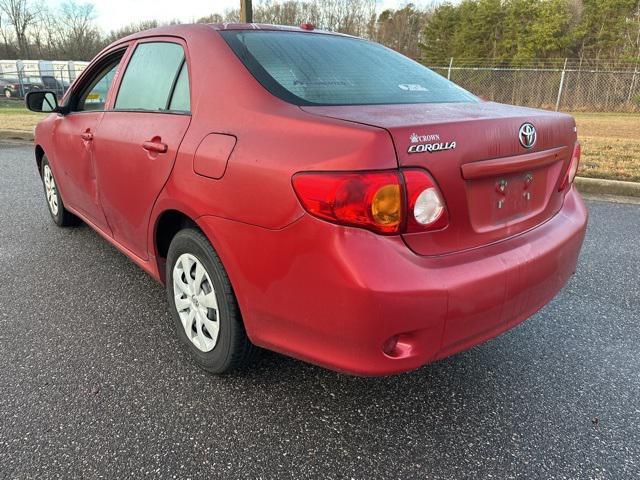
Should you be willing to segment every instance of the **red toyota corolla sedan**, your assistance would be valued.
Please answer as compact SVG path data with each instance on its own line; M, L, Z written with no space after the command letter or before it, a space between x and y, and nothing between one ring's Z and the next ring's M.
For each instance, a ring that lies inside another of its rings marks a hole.
M168 26L127 37L103 50L75 82L59 105L51 92L31 92L26 101L31 110L53 112L36 126L35 155L52 218L61 227L84 221L165 286L179 337L201 367L220 374L245 362L256 345L341 371L365 375L385 375L409 370L476 345L521 323L553 298L574 271L588 221L585 206L572 184L580 157L574 120L568 115L483 101L428 69L380 45L356 38L314 30L309 24L296 29L258 24Z

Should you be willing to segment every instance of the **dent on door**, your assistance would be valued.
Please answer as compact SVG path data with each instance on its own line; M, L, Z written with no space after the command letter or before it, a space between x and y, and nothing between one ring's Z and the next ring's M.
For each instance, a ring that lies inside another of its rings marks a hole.
M106 219L101 207L98 193L97 176L94 148L93 133L99 124L102 116L101 112L68 115L57 118L53 137L55 141L55 151L57 166L61 167L65 178L59 178L57 183L62 183L65 203L83 214L99 228L110 234Z

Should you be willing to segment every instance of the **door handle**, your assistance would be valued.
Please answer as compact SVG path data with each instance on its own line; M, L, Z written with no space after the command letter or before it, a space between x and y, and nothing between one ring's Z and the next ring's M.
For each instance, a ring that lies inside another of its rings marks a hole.
M81 138L85 141L90 141L93 139L93 135L92 133L87 131L88 132L85 132L81 133Z
M167 144L157 141L145 141L143 144L143 148L148 151L150 152L165 153L167 152L168 148Z

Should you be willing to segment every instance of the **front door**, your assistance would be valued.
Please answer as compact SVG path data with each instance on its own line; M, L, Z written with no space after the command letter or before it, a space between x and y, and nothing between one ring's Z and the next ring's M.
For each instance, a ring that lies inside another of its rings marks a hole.
M123 75L113 107L105 112L94 140L100 200L115 239L140 258L148 259L147 235L151 211L158 196L171 173L178 149L190 123L189 79L183 46L173 41L146 40L137 44Z
M56 144L56 151L55 165L62 188L63 197L67 205L75 209L104 231L111 234L99 200L93 138L103 116L108 92L122 57L123 51L107 57L104 63L96 65L95 72L84 80L73 93L69 101L69 113L56 119L53 138Z

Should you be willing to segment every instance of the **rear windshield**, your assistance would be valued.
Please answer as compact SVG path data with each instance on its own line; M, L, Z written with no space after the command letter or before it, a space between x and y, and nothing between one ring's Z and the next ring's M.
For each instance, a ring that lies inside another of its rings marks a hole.
M335 35L274 31L242 31L221 31L228 44L257 80L273 94L286 101L299 105L352 105L463 102L478 102L476 97L431 70L384 46L360 39Z

